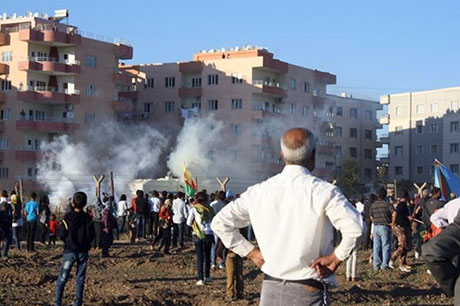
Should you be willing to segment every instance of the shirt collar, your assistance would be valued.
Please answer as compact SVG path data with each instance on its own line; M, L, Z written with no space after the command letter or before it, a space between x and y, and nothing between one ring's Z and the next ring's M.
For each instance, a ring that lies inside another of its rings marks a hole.
M282 171L282 174L288 174L286 175L293 174L302 174L311 175L311 172L305 167L298 165L285 165L285 166Z

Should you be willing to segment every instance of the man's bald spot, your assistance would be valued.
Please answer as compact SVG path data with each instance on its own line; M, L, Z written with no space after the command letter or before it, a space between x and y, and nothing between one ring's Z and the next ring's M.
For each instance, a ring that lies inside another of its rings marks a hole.
M309 138L309 134L308 130L301 128L293 128L286 131L283 135L283 141L284 145L290 149L295 150L299 148L304 145Z

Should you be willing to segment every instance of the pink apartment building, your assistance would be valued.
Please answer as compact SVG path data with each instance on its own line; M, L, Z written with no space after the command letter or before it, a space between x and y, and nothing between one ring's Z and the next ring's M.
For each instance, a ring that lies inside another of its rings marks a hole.
M69 135L73 141L82 140L83 132L91 127L92 123L103 118L114 119L117 112L131 111L130 107L131 103L127 98L120 98L117 94L123 84L130 84L132 78L118 71L119 59L132 59L133 50L130 45L81 32L78 28L61 23L57 20L44 14L40 15L28 13L24 16L0 16L0 169L0 188L10 190L19 179L24 179L25 191L41 190L36 181L37 169L36 163L41 153L39 144L64 134Z

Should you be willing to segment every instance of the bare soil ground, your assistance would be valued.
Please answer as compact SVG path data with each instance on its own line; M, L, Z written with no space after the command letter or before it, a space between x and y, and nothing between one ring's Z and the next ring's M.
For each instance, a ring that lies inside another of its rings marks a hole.
M85 290L85 305L92 305L258 305L263 274L249 262L245 260L245 299L234 302L227 300L225 296L226 276L223 270L212 271L213 283L200 287L196 285L195 253L191 243L183 250L172 250L172 255L166 256L157 251L151 251L148 244L144 241L133 246L123 242L116 242L111 251L112 258L100 258L100 251L91 251ZM397 270L374 272L367 262L368 252L360 251L359 280L355 282L346 282L344 274L344 263L338 270L339 288L332 290L332 305L452 305L453 301L444 296L432 277L426 273L426 268L422 261L411 258L413 272L405 274ZM62 248L51 249L47 247L37 245L37 253L28 256L24 251L10 250L10 259L0 261L0 305L50 305L53 299L55 284L62 258ZM71 304L74 294L74 277L67 283L64 301L66 305Z

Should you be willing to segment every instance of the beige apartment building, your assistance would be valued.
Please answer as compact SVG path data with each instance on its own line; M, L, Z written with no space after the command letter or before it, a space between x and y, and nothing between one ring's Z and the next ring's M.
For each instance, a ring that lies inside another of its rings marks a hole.
M24 179L25 191L42 189L36 182L37 168L37 160L41 153L40 147L43 141L49 141L60 135L67 134L75 141L79 140L84 131L91 128L92 123L103 118L114 119L116 112L130 111L131 102L125 97L120 98L117 94L123 83L131 84L131 77L118 72L119 59L131 59L134 51L130 45L98 36L81 32L78 28L59 22L59 18L49 17L45 14L27 13L22 16L15 14L11 16L3 14L0 19L0 188L10 190L19 179Z
M459 175L460 155L460 113L459 109L460 93L460 87L386 95L380 98L380 104L388 106L388 113L379 119L381 123L388 126L388 133L381 140L388 148L388 153L381 161L389 164L389 179L405 179L415 182L434 182L434 160L437 159L447 166L455 174Z
M380 127L375 112L381 108L378 102L366 101L344 96L327 95L327 85L336 84L336 76L329 73L297 66L274 58L273 54L262 48L248 46L240 48L203 51L193 56L193 61L186 62L121 66L121 70L137 75L137 82L129 88L131 97L136 101L132 114L123 116L134 116L135 120L145 121L172 135L177 135L184 123L180 112L195 110L202 118L212 114L216 120L221 120L225 125L222 135L222 140L236 168L243 167L249 169L251 174L243 177L235 171L232 182L238 189L277 172L283 167L279 155L279 136L288 128L294 126L303 126L312 130L319 138L316 174L330 181L336 178L343 158L350 157L359 161L361 166L361 179L364 184L375 179L376 165L376 129ZM232 176L230 168L228 173L221 173Z

